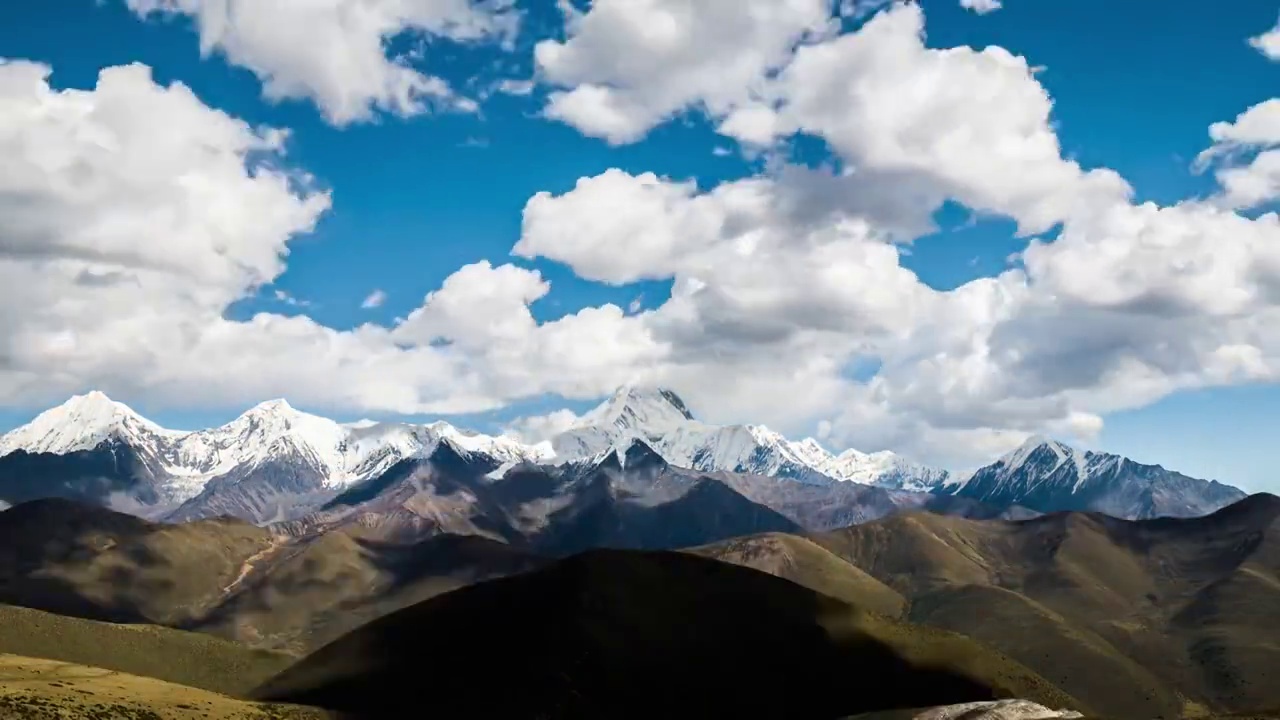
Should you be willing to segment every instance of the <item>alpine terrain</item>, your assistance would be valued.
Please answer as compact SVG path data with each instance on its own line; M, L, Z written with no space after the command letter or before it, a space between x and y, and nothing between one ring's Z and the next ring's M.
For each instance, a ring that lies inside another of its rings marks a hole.
M190 432L164 429L97 391L75 397L0 438L0 502L14 504L47 496L83 500L155 520L182 521L227 515L258 524L278 524L292 534L351 521L384 528L388 536L442 532L472 532L496 538L541 531L549 522L580 517L585 502L600 512L600 501L647 509L682 498L692 488L703 503L712 491L772 509L803 529L823 530L874 519L905 508L976 517L1022 517L1059 510L1092 509L1127 518L1202 515L1244 496L1241 491L1106 454L1080 452L1050 440L1037 440L967 477L923 466L890 453L830 452L812 437L794 442L761 425L720 426L700 422L673 391L627 386L563 431L542 444L466 431L443 422L420 425L363 421L344 424L297 410L281 399L260 404L222 427Z
M950 477L935 485L933 492L976 500L999 507L1020 506L1041 512L1073 510L1095 511L1122 518L1193 517L1207 514L1244 498L1246 494L1237 488L1214 481L1199 480L1155 465L1146 465L1112 454L1080 450L1043 437L1033 437L1014 451L967 477Z

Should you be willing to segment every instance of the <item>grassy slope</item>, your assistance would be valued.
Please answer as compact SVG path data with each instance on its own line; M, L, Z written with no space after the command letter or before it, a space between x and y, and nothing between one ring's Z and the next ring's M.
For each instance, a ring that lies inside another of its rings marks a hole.
M933 628L914 627L875 615L761 572L684 553L594 551L525 574L474 585L386 616L319 650L266 685L258 696L377 715L420 694L424 678L437 687L461 687L482 676L489 693L433 695L443 716L528 716L659 717L672 713L752 716L831 717L863 710L1018 695L1061 707L1080 704L1018 663L970 639Z
M10 720L322 720L328 715L318 710L285 706L272 706L238 700L207 691L97 668L0 653L0 716Z
M693 548L690 552L762 571L800 584L863 609L890 617L901 617L907 603L902 595L806 538L781 534L771 533Z
M969 585L933 591L916 599L907 618L913 622L953 630L1000 649L1092 707L1101 708L1121 717L1171 717L1184 711L1182 700L1163 682L1094 633L1074 627L1057 613L1016 593L999 588Z
M237 520L219 519L176 525L154 524L103 509L53 499L24 504L0 513L0 536L17 540L0 548L0 601L94 619L179 625L199 617L223 599L225 590L240 574L246 561L270 546L273 538L268 531Z
M294 661L291 656L257 650L207 635L148 625L118 625L56 615L30 609L0 606L0 653L56 660L149 677L215 692L241 695Z
M212 614L194 627L254 646L277 649L299 654L317 648L364 623L391 612L482 579L531 567L538 559L505 544L479 537L441 536L410 545L397 545L371 540L344 530L280 549Z
M1113 675L1085 665L1071 668L1071 687L1081 698L1103 698L1104 710L1123 711L1144 703L1151 713L1169 712L1178 695L1186 696L1188 710L1201 703L1219 712L1280 705L1280 689L1274 668L1280 667L1280 530L1280 499L1257 496L1211 516L1195 520L1131 523L1093 515L1061 514L1019 523L987 522L926 515L907 515L813 536L812 540L903 594L913 605L910 617L979 637L1049 677L1061 677L1057 657L1069 651L1082 664L1091 656L1104 666L1133 679L1143 691L1127 701L1116 693ZM973 596L953 591L968 586L997 587L1020 594L1027 602L1002 602L998 625L972 605ZM1040 627L1043 632L1013 631L1006 627ZM1135 677L1133 663L1146 671ZM1151 688L1151 676L1161 687Z

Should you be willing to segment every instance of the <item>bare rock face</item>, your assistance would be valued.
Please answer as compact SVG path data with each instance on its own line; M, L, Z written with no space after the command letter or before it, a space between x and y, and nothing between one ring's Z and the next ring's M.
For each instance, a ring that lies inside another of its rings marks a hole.
M996 701L987 701L935 707L913 716L913 720L1047 720L1056 719L1071 720L1084 717L1080 712L1065 710L1053 710L1031 701L1018 699L1005 699Z

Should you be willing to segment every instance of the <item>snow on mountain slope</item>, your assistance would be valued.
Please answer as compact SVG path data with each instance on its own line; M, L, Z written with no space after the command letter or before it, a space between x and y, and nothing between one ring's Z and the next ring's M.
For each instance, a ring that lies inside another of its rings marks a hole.
M949 476L948 471L915 463L889 451L867 454L851 448L837 456L828 467L828 472L843 480L879 485L896 489L923 492L931 490L946 481Z
M943 482L933 490L938 494L965 497L1001 507L1018 505L1041 512L1069 510L1094 511L1122 518L1187 517L1206 514L1246 497L1241 490L1221 483L1192 478L1156 465L1146 465L1114 454L1084 451L1044 437L1034 437L995 462L965 477Z
M16 450L61 455L95 448L110 438L138 452L166 489L166 499L187 504L182 513L194 517L222 511L287 514L290 497L311 504L364 480L380 476L403 459L429 455L445 440L462 451L484 455L495 462L494 478L523 463L566 465L623 453L639 438L670 464L702 472L737 472L822 484L845 480L866 484L886 482L890 487L912 489L933 482L940 472L909 463L887 452L868 455L853 450L836 457L811 438L793 442L762 425L717 426L698 421L675 393L667 389L625 386L551 441L530 446L507 436L491 436L462 430L444 422L419 425L366 421L344 424L297 410L281 399L261 403L223 426L191 432L166 430L97 392L74 398L0 438L0 457Z
M486 453L503 462L537 460L551 456L550 445L524 446L516 440L461 431L444 422L427 425L364 422L342 425L328 419L296 410L283 400L264 401L223 426L191 432L164 429L97 391L73 398L0 438L0 458L15 451L64 455L92 450L111 439L135 451L166 488L166 499L181 503L196 499L213 480L222 491L247 479L267 475L279 478L292 494L313 494L336 490L380 474L404 458L431 452L443 438L467 450ZM264 499L280 488L267 488L255 491Z
M0 457L22 448L30 453L45 453L60 454L93 449L106 440L114 438L132 444L141 442L149 445L174 439L183 435L165 429L143 418L126 405L110 400L104 393L95 392L74 396L61 405L41 413L29 423L0 437Z
M558 464L607 455L611 449L625 450L635 438L644 440L671 464L706 472L726 471L780 477L821 484L834 480L873 484L887 481L893 488L908 489L931 487L947 476L945 472L908 462L888 451L871 455L852 450L836 457L811 438L793 442L762 425L715 426L698 421L675 393L663 388L648 389L626 385L550 442Z

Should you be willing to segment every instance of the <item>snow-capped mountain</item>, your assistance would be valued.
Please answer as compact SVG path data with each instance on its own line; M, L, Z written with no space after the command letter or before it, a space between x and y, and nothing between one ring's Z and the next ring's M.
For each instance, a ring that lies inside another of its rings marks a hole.
M946 472L918 465L887 451L870 455L853 450L834 456L812 437L794 442L762 425L713 425L697 421L674 391L648 388L623 387L598 407L582 416L574 426L550 441L557 462L601 456L616 448L624 453L634 439L642 440L673 465L705 472L720 471L770 476L818 484L846 481L908 489L932 487L946 478Z
M402 459L431 452L443 440L507 463L544 460L551 452L549 445L526 446L510 438L468 433L441 422L427 425L364 422L345 425L294 409L282 399L261 403L225 425L192 433L165 429L96 391L71 399L0 438L0 499L13 503L50 494L111 504L146 516L182 520L226 513L261 523L296 516L350 486L383 473ZM31 475L44 476L43 486L31 486Z
M1072 509L1096 510L1122 517L1203 514L1244 496L1240 491L1107 454L1084 452L1038 438L974 474L962 477L916 464L892 453L830 452L813 438L792 441L762 425L715 425L698 421L675 393L665 389L624 387L548 442L529 445L514 438L468 432L443 422L422 425L365 421L344 424L297 410L281 399L260 403L224 426L192 432L165 429L98 392L75 397L0 438L0 502L13 503L50 496L87 500L157 519L184 520L228 514L259 523L290 521L311 514L350 489L381 480L406 460L425 460L445 445L454 455L471 458L468 468L484 467L484 480L496 482L518 467L541 466L572 475L609 461L620 469L642 459L655 477L671 468L720 476L755 500L779 508L795 502L793 485L832 490L800 493L815 509L855 499L860 507L871 507L865 493L836 491L842 487L872 487L901 495L878 497L877 506L927 506L906 496L926 492L995 506L1047 512ZM759 485L760 478L779 483L779 490Z
M159 446L183 435L165 429L141 417L125 404L113 401L103 393L94 391L80 396L73 397L61 405L43 412L29 423L0 437L0 457L20 449L32 453L48 453L62 455L73 452L93 449L105 441L112 439L135 445Z
M1246 494L1239 489L1214 481L1199 480L1155 465L1142 464L1114 454L1084 451L1044 437L1033 437L1018 448L969 476L946 479L936 487L934 493L968 498L999 507L1020 506L1042 512L1074 510L1099 512L1127 519L1144 519L1158 517L1193 517L1207 514L1244 498Z

